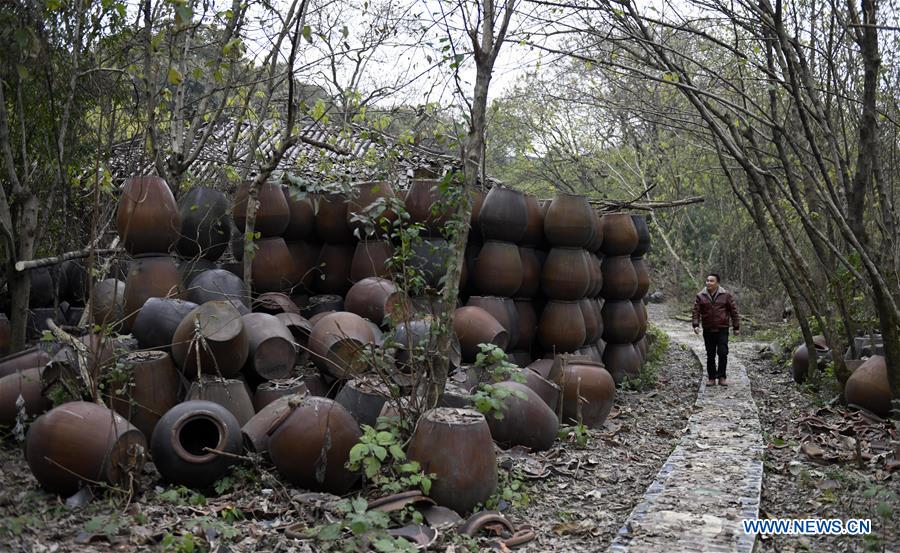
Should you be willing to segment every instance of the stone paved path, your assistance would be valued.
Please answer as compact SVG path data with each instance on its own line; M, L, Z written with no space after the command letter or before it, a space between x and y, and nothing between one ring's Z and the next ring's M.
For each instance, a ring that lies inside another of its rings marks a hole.
M757 409L752 397L746 369L756 344L736 342L732 339L729 348L728 387L706 387L705 367L698 376L700 387L693 413L689 420L687 431L621 529L608 549L608 553L693 552L751 552L756 535L744 535L741 520L758 516L763 469L762 459L763 443ZM666 330L674 341L691 348L705 366L705 353L702 338L691 331L690 324L668 318L661 306L651 306L651 321Z

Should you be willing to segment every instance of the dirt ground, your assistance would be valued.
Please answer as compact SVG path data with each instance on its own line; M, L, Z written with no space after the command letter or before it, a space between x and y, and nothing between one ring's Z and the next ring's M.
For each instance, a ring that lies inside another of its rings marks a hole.
M141 478L141 490L131 497L115 492L98 495L82 506L68 506L65 499L42 492L24 460L21 446L8 437L0 449L0 550L40 552L71 551L130 551L146 549L177 551L306 551L320 549L320 542L285 538L284 527L302 520L311 526L332 520L335 497L282 486L272 468L262 464L241 466L217 491L201 494L187 489L161 486L155 471L148 463ZM500 487L514 487L516 479L522 482L517 499L499 506L515 524L530 524L536 531L537 539L517 550L524 551L598 551L609 543L679 439L695 397L699 375L698 365L690 353L672 346L661 368L656 388L644 391L620 391L605 429L590 432L585 446L578 446L575 436L542 454L499 453L503 476L510 476ZM462 550L473 548L474 543L440 538L437 549Z
M900 456L897 421L885 421L868 417L832 402L836 393L803 389L792 380L789 367L760 356L756 371L749 372L767 446L760 518L786 518L871 519L873 532L867 536L762 536L760 551L775 552L811 551L845 552L876 551L900 551L900 474L895 463ZM856 447L857 436L860 441L859 451Z
M288 538L284 529L298 522L310 528L338 519L337 497L283 486L272 467L263 463L243 463L215 489L200 493L184 488L162 486L156 471L148 463L140 480L140 490L132 496L114 492L67 500L42 492L24 462L21 446L7 436L0 448L0 551L280 551L359 550L358 543L342 539L331 542ZM500 508L514 524L534 527L537 538L516 551L602 551L607 547L683 434L703 371L691 352L672 344L659 368L657 384L643 391L619 390L613 412L603 429L588 432L586 444L579 445L574 434L545 453L499 452L503 488L516 489L511 502L501 501ZM870 420L836 406L824 405L827 398L794 385L787 369L762 356L750 376L767 444L761 517L777 518L871 518L877 533L867 537L760 537L761 551L900 551L900 530L895 521L900 483L889 461L899 449L895 423ZM443 551L477 550L489 545L489 540L461 540L444 530L430 550ZM860 436L859 456L846 435L855 432ZM665 316L664 310L655 309L651 318Z

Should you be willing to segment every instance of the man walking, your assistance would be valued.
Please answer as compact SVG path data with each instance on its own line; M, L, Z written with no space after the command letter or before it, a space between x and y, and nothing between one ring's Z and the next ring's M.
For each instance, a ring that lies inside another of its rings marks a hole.
M729 331L729 319L735 335L739 335L740 321L737 308L733 296L720 285L719 275L711 272L706 279L705 288L697 294L692 312L692 324L695 333L699 334L701 322L707 357L707 363L708 385L716 385L716 378L720 386L727 386L726 374ZM718 356L718 369L715 363Z

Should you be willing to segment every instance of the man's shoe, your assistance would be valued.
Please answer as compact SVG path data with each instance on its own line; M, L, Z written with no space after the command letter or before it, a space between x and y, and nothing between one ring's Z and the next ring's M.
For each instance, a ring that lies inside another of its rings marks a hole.
M727 378L719 378L718 381L718 385L722 386L726 386L728 385L726 379Z
M709 379L707 383L708 386L715 386L717 382L716 381L715 379Z

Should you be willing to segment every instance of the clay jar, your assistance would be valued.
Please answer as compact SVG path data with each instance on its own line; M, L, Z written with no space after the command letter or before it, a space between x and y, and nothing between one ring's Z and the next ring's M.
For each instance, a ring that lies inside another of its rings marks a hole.
M134 323L132 332L141 348L148 349L162 349L170 352L175 331L185 316L199 305L196 303L170 298L149 298L141 309Z
M476 190L470 190L470 198L472 205L472 209L470 217L470 223L469 242L473 241L480 242L483 238L479 219L481 210L482 209L486 194L482 191Z
M432 327L434 319L427 317L422 319L406 320L397 324L395 328L394 344L390 345L396 347L395 357L398 368L402 369L409 364L411 357L410 351L417 351L422 354L429 355L438 350L438 345ZM454 333L451 337L451 347L447 355L449 359L450 367L458 367L461 362L461 347L458 339Z
M631 255L638 245L639 241L638 233L632 220L631 215L623 213L610 213L602 216L601 221L603 236L603 242L601 248L604 254L611 256L616 256Z
M621 301L606 301L603 305L601 311L603 322L603 340L609 343L629 344L637 339L641 327L640 320L634 309L632 302L628 300Z
M633 300L638 300L643 298L648 292L650 284L650 277L646 263L642 257L632 257L631 259L635 273L637 282L637 286L635 291L631 298Z
M94 284L89 302L90 310L94 323L102 326L109 325L120 322L124 317L124 305L125 283L119 280L109 278L101 281Z
M283 187L283 192L288 205L289 215L289 222L283 233L283 237L288 241L304 240L312 237L315 230L315 210L311 198L301 193L292 193L287 187Z
M188 300L198 305L211 301L228 301L243 314L249 312L249 294L241 278L224 269L211 269L198 274L190 283L187 290L187 296Z
M301 310L291 298L285 294L277 292L268 292L257 296L252 305L254 311L256 312L274 315L281 313L293 313L299 315Z
M391 209L390 201L396 197L392 185L386 181L369 181L365 182L354 183L354 189L347 203L346 217L348 226L355 235L361 238L370 234L383 235L390 232L392 223L397 219L397 214ZM354 216L358 216L373 220L374 226L367 229L363 222L355 220Z
M216 377L203 376L198 380L192 383L186 396L186 400L200 400L212 402L225 408L234 416L240 426L242 426L253 417L255 413L249 389L246 383L240 379L224 379Z
M309 341L314 362L324 374L337 379L346 378L364 371L367 367L367 362L363 349L365 345L374 343L374 336L371 329L364 319L353 313L347 312L336 312L324 316L315 324Z
M844 394L848 403L864 408L882 417L889 417L891 409L891 392L887 372L885 357L876 354L864 362L851 374L845 385Z
M637 277L633 263L629 256L605 256L602 262L602 272L603 284L601 293L605 300L630 300L635 294L638 284Z
M43 366L52 358L49 353L38 347L35 347L4 357L0 361L0 377L4 377L15 373L18 371Z
M431 236L439 236L446 225L450 220L450 214L445 207L435 213L435 207L444 200L440 191L441 180L419 179L410 180L410 186L406 193L405 200L405 208L410 217L410 222L417 223L423 223Z
M432 288L438 288L442 277L446 275L448 271L450 259L454 254L448 241L440 238L432 238L413 244L414 256L410 263L414 267L421 272L428 286ZM461 274L461 281L465 281Z
M113 381L109 401L110 407L139 429L146 436L151 436L158 421L166 412L178 403L180 379L176 368L169 355L162 351L133 352L121 359L124 369L124 381Z
M131 330L139 311L147 300L154 297L170 297L178 299L184 299L180 276L174 262L170 257L152 256L143 256L132 261L124 292L124 306L125 318L123 322L123 330L127 332Z
M52 307L54 302L55 288L53 277L48 268L44 267L28 270L28 276L30 285L29 300L29 307L33 308Z
M208 487L223 476L234 462L232 457L211 452L207 448L235 455L240 454L242 441L239 423L229 411L220 405L209 401L193 400L179 404L164 414L157 424L151 439L151 450L155 466L166 481L196 488Z
M178 239L181 226L181 218L173 195L164 179L157 177L145 176L126 179L118 207L116 221L117 229L126 250L133 255L149 253L163 253L168 251L174 242Z
M325 243L321 248L317 264L321 273L320 278L315 279L315 289L322 294L330 294L345 295L352 283L350 279L351 269L355 248L352 244L339 244Z
M600 309L597 308L597 305L593 299L585 298L579 301L579 305L585 325L585 344L592 344L601 338L603 329L602 316Z
M306 384L302 379L296 378L289 379L272 380L260 384L253 395L253 402L254 408L258 413L263 410L266 406L281 398L294 395L305 395L309 392Z
M586 250L578 248L565 248L557 247L550 251L543 266L541 277L541 289L549 298L557 300L576 300L584 297L590 284L590 273L587 262Z
M603 362L606 368L612 376L617 385L621 383L625 378L633 378L639 376L641 363L640 355L632 343L616 343L608 342L603 353Z
M389 258L393 255L393 247L389 241L362 241L357 244L352 260L350 272L350 281L357 282L369 277L378 277L387 278L390 273L387 263Z
M527 229L528 219L528 211L524 194L519 191L500 186L494 186L487 194L478 216L482 237L486 240L497 240L506 242L517 243L523 238Z
M291 373L297 357L297 351L293 342L293 336L286 326L277 318L273 315L265 313L249 313L242 316L244 326L249 342L249 354L245 368L251 373L265 380L287 378Z
M476 306L484 309L489 313L507 330L509 337L508 350L517 349L519 340L519 329L518 312L512 299L507 297L487 296L471 296L466 304L469 306Z
M252 260L251 270L253 290L260 293L290 291L293 286L300 281L301 276L297 265L294 260L283 239L279 237L261 239L255 242L257 248Z
M346 468L350 450L359 440L362 434L357 423L346 409L335 401L318 397L305 397L299 401L295 408L270 432L269 455L281 475L288 481L298 486L314 491L322 491L339 495L348 492L360 477Z
M544 213L538 202L537 198L531 195L526 194L525 198L527 213L527 223L526 230L520 241L523 245L536 247L544 243Z
M396 322L407 318L411 307L406 293L397 289L394 283L386 279L375 277L370 277L362 280L353 285L347 293L344 304L347 311L354 313L373 322L377 325L383 325L387 316Z
M556 414L549 407L533 390L524 384L516 382L500 382L494 386L513 392L504 400L502 411L503 417L499 419L493 416L486 417L493 438L501 447L508 448L516 446L524 446L534 451L543 451L551 448L556 438L559 424Z
M608 371L599 364L581 361L571 361L566 364L559 383L562 389L562 407L563 421L574 424L582 423L591 428L598 428L602 426L612 409L615 397L615 381Z
M321 249L321 244L309 241L291 241L286 243L290 254L294 261L296 273L298 277L298 287L303 289L306 292L311 292L315 289L316 277L319 276L318 267L318 260Z
M389 389L377 378L360 377L348 381L337 394L335 401L341 405L362 425L376 426L377 420L385 404L390 398L391 394Z
M469 306L456 309L453 318L453 329L460 342L463 362L474 362L477 355L480 351L478 344L483 343L494 344L505 351L509 345L509 334L503 326L488 312L481 307Z
M599 216L596 210L592 208L591 211L591 219L590 223L592 227L592 239L583 247L588 251L592 253L598 252L601 248L603 239L603 234Z
M194 278L206 271L216 269L216 263L203 258L195 258L189 259L181 258L176 261L183 287L187 288Z
M306 393L305 391L298 395L290 394L275 398L263 407L259 408L257 412L241 429L245 449L268 457L269 436L268 431L276 421L281 420L292 410L291 401L296 401Z
M0 355L8 355L11 343L11 327L10 322L5 313L0 313Z
M545 351L566 352L571 352L581 347L585 342L586 332L584 320L579 303L575 301L560 301L552 300L546 304L541 314L538 325L538 338Z
M16 399L21 395L23 399L25 413L30 417L43 413L52 407L52 402L43 396L43 384L41 379L42 367L34 367L9 374L0 378L0 428L8 428L16 425L17 413Z
M475 266L474 281L477 289L484 295L511 296L518 291L522 283L522 264L518 246L512 243L489 240L482 246Z
M522 372L526 379L524 384L538 395L543 402L555 413L561 396L561 389L557 384L548 380L536 371L526 367Z
M632 304L639 322L639 327L636 340L640 340L646 334L648 322L648 316L646 308L642 300L634 300Z
M586 296L589 297L595 297L600 296L603 288L603 282L602 263L600 258L593 254L587 253L586 258L588 265L590 278L590 282Z
M647 224L646 217L642 215L631 215L632 221L635 227L638 237L638 243L631 255L636 257L645 255L650 250L650 235L649 228Z
M288 329L292 334L294 343L299 346L298 353L301 357L307 353L304 348L308 347L309 338L312 331L312 324L306 319L299 314L291 313L280 313L275 315Z
M219 259L226 249L231 237L231 227L228 217L228 201L221 191L203 187L194 187L178 200L181 220L181 231L175 248L180 255L187 258L195 258L199 257L212 261Z
M141 432L123 418L103 406L93 403L79 401L60 405L37 419L30 427L26 439L25 456L32 473L46 491L66 496L72 495L89 482L103 482L128 490L133 479L140 475L147 443Z
M225 377L238 375L249 354L249 341L239 311L227 301L212 301L199 306L187 315L178 326L173 337L172 354L176 363L188 377L196 377L198 370L198 356L200 365L199 370L206 374L220 374Z
M642 367L645 362L646 362L648 351L647 341L646 338L641 338L641 339L633 343L634 346L639 355Z
M804 382L808 373L810 360L806 344L801 344L792 352L792 375L795 381L799 384ZM819 355L823 355L830 351L823 336L818 335L813 337L813 341L816 349L816 359L818 363Z
M419 419L407 452L408 458L419 462L424 473L436 475L428 495L440 505L462 513L472 510L476 505L485 501L493 494L497 486L497 463L490 430L483 415L473 410L450 408L436 408L427 412Z
M542 267L542 263L541 259L533 248L527 247L519 247L519 255L521 259L521 285L513 296L531 298L537 294L540 288L540 282Z
M526 298L515 298L514 303L518 316L519 329L516 347L521 350L530 351L537 333L538 320L536 311L531 300Z
M262 238L282 236L290 221L290 210L281 186L273 183L264 183L259 189L257 197L258 206L255 215L254 232L259 232ZM233 211L234 222L239 231L244 232L247 218L247 206L253 181L245 181L239 188L235 196Z
M316 233L322 241L330 243L344 243L354 241L354 237L350 228L347 223L347 213L348 205L346 196L342 194L323 193L315 195L312 199L316 215Z
M594 225L594 212L586 197L558 192L551 202L544 217L544 234L550 244L557 246L583 248L591 241L595 234Z

